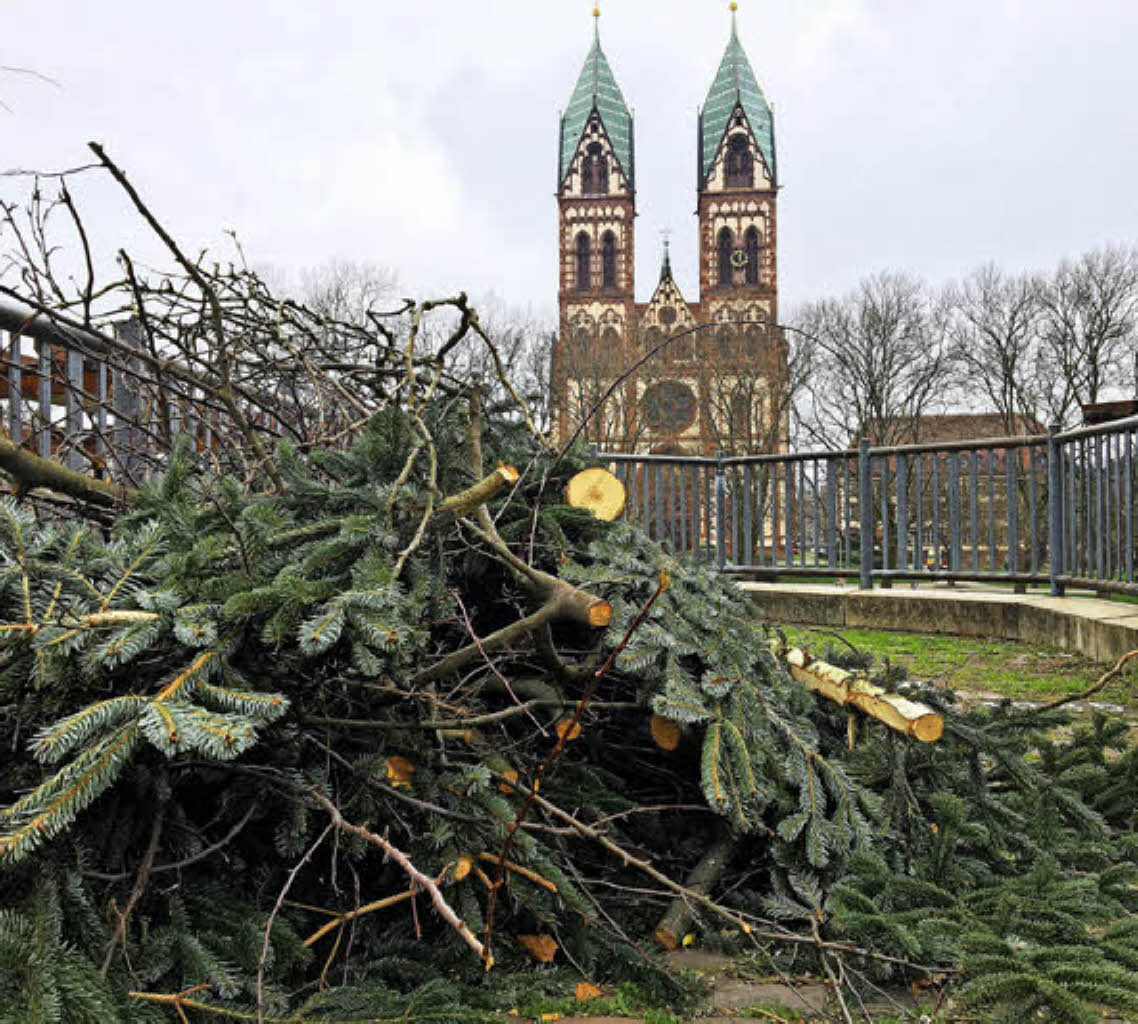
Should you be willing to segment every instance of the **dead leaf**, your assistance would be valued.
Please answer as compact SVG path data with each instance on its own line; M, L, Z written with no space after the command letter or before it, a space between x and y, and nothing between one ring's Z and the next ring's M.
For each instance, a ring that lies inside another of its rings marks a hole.
M674 751L679 745L681 737L681 728L676 722L662 716L654 714L650 722L650 729L653 740L662 749L668 751Z
M516 782L518 779L518 772L514 769L507 769L501 773L507 779L511 782ZM514 787L505 782L499 784L499 791L507 795L511 795L515 792Z
M389 784L394 788L403 788L410 789L415 767L407 758L397 755L386 758L386 777Z
M546 934L539 935L522 935L518 937L520 941L530 954L537 962L544 963L552 962L559 947L556 941L550 936Z
M564 719L556 723L555 729L559 737L567 741L571 741L577 739L581 734L581 728L579 723L575 722L571 719Z
M455 880L459 882L463 881L472 871L474 864L473 858L468 855L463 855L458 858L455 871Z
M582 981L577 983L575 990L575 995L577 1000L583 1002L600 997L604 994L601 988L590 982Z

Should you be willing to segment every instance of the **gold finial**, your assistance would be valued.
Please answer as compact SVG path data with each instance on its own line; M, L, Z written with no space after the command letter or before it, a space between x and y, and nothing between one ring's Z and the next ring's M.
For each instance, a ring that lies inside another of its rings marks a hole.
M733 0L732 1L729 6L730 11L734 13L738 10L738 3Z
M601 12L599 6L594 6L592 13L594 18L600 18Z

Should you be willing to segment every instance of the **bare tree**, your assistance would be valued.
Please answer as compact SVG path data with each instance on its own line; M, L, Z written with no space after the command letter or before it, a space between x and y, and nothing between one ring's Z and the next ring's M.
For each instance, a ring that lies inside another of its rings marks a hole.
M748 343L747 358L733 361L728 372L712 375L708 383L709 425L717 449L734 454L773 452L785 449L794 427L792 414L812 376L815 352L813 339L795 328L756 327L745 328L743 335Z
M638 382L630 380L616 383L627 369L620 343L602 334L602 344L598 345L594 337L595 325L583 322L566 328L558 348L559 367L555 378L566 393L553 395L553 407L564 411L566 421L561 430L568 437L582 426L581 439L607 450L632 451L644 428L637 413L636 388L645 385L652 377L651 369L646 368Z
M1086 253L1074 262L1064 261L1043 284L1040 294L1043 311L1041 326L1042 342L1040 368L1047 391L1044 397L1054 422L1070 423L1081 404L1099 402L1111 386L1133 384L1133 369L1126 355L1132 351L1138 324L1138 248L1108 247Z
M398 277L392 269L369 261L359 261L334 259L320 265L302 270L300 274L300 299L315 313L327 320L366 325L368 313L389 305L398 293Z
M882 273L863 280L852 293L840 299L819 301L803 308L794 325L813 341L812 369L800 407L800 425L807 440L833 447L845 447L861 436L871 436L879 443L901 443L919 440L921 416L945 404L950 365L943 310L932 298L922 281L900 273Z
M963 404L971 412L980 401L1000 415L1006 434L1018 433L1024 423L1036 420L1040 406L1038 362L1039 354L1039 330L1042 312L1039 282L1028 275L1009 276L993 264L981 266L960 283L945 289L951 355Z

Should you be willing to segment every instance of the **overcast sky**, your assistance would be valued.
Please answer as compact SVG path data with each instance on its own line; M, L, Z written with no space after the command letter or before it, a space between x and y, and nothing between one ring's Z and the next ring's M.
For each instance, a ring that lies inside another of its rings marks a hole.
M428 294L462 287L551 315L556 301L555 179L558 111L566 104L591 39L590 0L307 0L194 0L194 4L100 0L9 0L0 4L0 65L29 66L59 82L58 88L25 75L0 71L0 167L61 168L86 161L85 141L100 139L188 247L226 249L225 228L237 230L252 260L294 272L335 258L372 261L395 269L406 293ZM1037 268L1106 242L1138 242L1138 2L1134 0L740 0L740 33L761 83L775 107L780 176L780 281L784 305L849 289L865 273L902 267L940 283L990 259L1012 268ZM602 0L601 39L636 119L638 194L638 294L647 297L659 267L660 229L671 228L677 277L688 298L696 299L695 124L730 31L726 0ZM113 189L89 187L82 195L101 253L140 243L142 233Z

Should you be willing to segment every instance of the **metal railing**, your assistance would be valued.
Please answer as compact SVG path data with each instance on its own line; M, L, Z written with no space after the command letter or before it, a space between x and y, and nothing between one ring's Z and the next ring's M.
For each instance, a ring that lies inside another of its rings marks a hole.
M53 320L10 302L0 302L0 434L23 448L97 478L135 486L163 467L176 439L188 435L196 448L226 470L242 466L249 455L223 404L180 376L163 371L163 360L147 351L138 319L131 318L115 325L113 335L100 335ZM284 424L264 406L242 402L242 411L251 427L270 444L288 431Z
M874 448L864 439L857 449L717 457L599 453L595 457L619 475L627 490L626 515L674 551L754 578L805 577L856 579L863 589L897 580L991 581L1017 585L1046 584L1058 595L1067 585L1138 594L1134 573L1138 416L1104 425L1048 434Z

